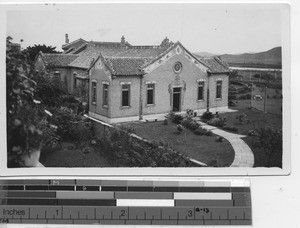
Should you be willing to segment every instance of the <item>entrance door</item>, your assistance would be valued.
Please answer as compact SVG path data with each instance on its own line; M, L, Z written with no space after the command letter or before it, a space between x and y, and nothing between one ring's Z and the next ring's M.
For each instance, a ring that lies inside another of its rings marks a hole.
M181 88L173 88L173 111L175 112L179 112L181 107L180 108L181 100Z

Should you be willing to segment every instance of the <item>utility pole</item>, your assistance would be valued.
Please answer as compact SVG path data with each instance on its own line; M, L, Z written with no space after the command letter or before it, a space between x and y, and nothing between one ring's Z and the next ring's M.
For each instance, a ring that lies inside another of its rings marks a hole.
M209 87L207 90L207 112L209 112ZM208 86L209 86L209 85L208 84Z
M251 83L251 99L250 103L251 101L250 105L251 109L253 106L253 91L254 87L253 89L253 83Z
M267 94L267 83L265 87L265 92L264 105L264 113L266 113L266 108Z

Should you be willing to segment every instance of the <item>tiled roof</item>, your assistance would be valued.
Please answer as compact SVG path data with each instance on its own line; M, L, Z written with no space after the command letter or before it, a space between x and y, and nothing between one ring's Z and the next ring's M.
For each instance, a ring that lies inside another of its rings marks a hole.
M89 43L81 38L78 39L72 42L63 44L62 47L63 50L68 49L68 47L75 46L77 47L78 44L79 46L84 43Z
M168 46L163 50L165 51L163 51L154 58L149 61L145 64L142 66L145 67L151 64L161 58L168 53L173 49L178 46L180 46L182 48L191 56L197 61L204 65L204 66L208 67L208 65L202 60L196 57L190 52L178 41L179 42L174 43L170 43L172 44Z
M88 69L93 61L101 54L105 58L143 58L149 60L154 58L161 53L165 51L165 49L158 46L118 46L120 45L114 46L105 46L92 42L90 42L85 50L81 52L79 57L69 64L69 66L86 69Z
M78 56L79 55L69 54L60 54L48 53L44 53L40 52L41 56L45 64L49 67L49 66L56 67L67 67L69 63L70 63L75 60Z
M206 62L209 67L209 72L212 73L228 73L230 71L227 63L226 63L218 57L215 56L215 57L202 58L203 61Z
M125 75L123 76L130 75L143 75L143 71L139 69L147 60L147 58L119 58L112 57L108 58L105 58L105 62L109 65L108 67L113 75L118 76Z
M87 46L87 44L85 43L83 44L77 48L76 49L72 48L75 49L71 51L70 54L77 54L83 51Z
M68 66L84 69L89 69L90 67L100 55L107 65L113 75L140 75L143 73L140 69L150 64L160 58L166 54L178 45L179 45L189 54L197 61L202 64L208 68L208 72L213 73L228 73L229 71L228 65L219 58L218 57L204 58L197 57L184 48L180 42L177 42L171 45L165 47L159 46L132 46L128 43L122 44L118 42L94 42L92 41L87 44L81 46L75 51L69 53L78 53L78 58L74 58L74 61L70 62Z

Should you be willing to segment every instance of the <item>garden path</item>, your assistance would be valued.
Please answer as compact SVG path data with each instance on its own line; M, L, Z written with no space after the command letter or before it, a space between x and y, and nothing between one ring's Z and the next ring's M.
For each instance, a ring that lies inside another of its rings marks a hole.
M243 135L231 133L225 131L213 126L211 126L203 122L199 121L198 121L204 129L210 130L215 134L223 137L230 142L233 148L235 153L235 157L233 162L230 167L253 167L254 163L254 156L252 151L250 148L241 138L246 137L246 135Z

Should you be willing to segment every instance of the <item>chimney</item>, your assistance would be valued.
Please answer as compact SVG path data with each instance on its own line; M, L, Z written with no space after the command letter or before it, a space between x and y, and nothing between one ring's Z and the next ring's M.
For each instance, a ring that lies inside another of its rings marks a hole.
M65 34L65 43L68 44L69 42L68 34Z
M124 34L121 38L121 45L125 45L125 39Z

